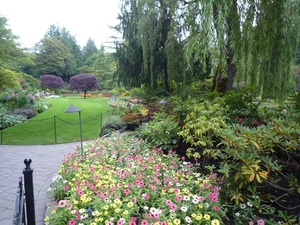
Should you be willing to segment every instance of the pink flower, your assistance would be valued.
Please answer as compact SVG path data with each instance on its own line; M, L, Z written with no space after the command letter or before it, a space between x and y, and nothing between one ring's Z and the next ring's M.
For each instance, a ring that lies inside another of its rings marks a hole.
M76 225L76 222L74 220L70 220L68 224L71 225Z
M69 189L69 186L65 186L64 189L65 191Z
M152 219L152 215L149 213L145 215L147 216L146 217L150 219L151 217Z
M179 195L177 197L176 195L176 200L180 202L181 201L183 200L183 197Z
M132 221L130 221L128 225L136 225L136 222Z
M172 203L172 201L170 200L166 200L166 204L169 205L173 204Z
M142 220L141 223L141 225L148 225L148 222L146 220Z
M254 225L254 223L255 222L251 221L250 220L249 225Z
M160 225L167 225L167 222L161 222Z
M130 189L126 189L123 191L125 192L123 193L127 195L130 194L131 190L130 192Z
M220 209L220 207L219 206L215 206L212 208L216 211L219 211Z
M177 205L175 204L171 204L173 205L170 205L171 210L176 211L177 209Z
M84 192L81 190L80 190L76 193L78 193L78 196L80 196L84 195Z
M160 214L156 213L153 215L157 220L160 216Z
M60 206L61 208L66 206L67 201L65 200L60 200L58 204L59 208Z
M264 225L265 224L264 220L261 219L257 221L257 224L260 225Z

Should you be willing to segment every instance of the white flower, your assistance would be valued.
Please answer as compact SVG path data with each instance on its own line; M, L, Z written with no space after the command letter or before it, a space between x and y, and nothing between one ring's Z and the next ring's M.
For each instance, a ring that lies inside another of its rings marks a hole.
M79 209L79 213L82 214L85 212L85 209Z
M239 217L240 215L240 213L238 212L234 214L236 215L235 216Z
M190 197L186 195L184 195L183 198L183 200L188 201L190 200Z
M251 207L254 205L252 203L248 201L247 204L250 208Z
M116 218L112 217L111 216L110 221L114 221L114 219Z
M71 213L72 214L76 214L77 211L76 210L72 210Z
M199 198L193 198L192 203L197 204L199 203Z
M240 207L241 209L245 209L246 208L246 204L242 203L241 202Z
M150 210L150 212L152 215L157 214L157 209L153 207L151 207Z
M186 216L185 219L187 223L191 223L192 221L192 219L188 216Z
M150 208L148 206L144 206L144 209L147 210Z
M55 182L61 179L63 177L60 175L56 175L56 176L52 178L52 182Z
M157 214L161 214L162 212L162 210L161 209L157 209L156 213L157 211Z
M188 207L184 205L184 207L183 205L180 209L184 212L187 212L188 208Z

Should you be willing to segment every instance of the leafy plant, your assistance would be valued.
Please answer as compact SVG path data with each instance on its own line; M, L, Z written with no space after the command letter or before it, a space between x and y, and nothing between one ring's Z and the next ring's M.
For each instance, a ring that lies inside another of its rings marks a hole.
M216 158L219 151L215 147L215 140L219 135L220 130L226 127L226 121L227 119L224 114L226 107L222 98L218 98L211 102L206 100L200 101L194 99L190 99L186 117L182 130L177 134L183 138L184 142L188 143L192 146L187 150L187 156L191 158L199 158L203 155L207 155Z
M178 133L180 129L177 122L174 120L174 116L170 116L168 115L164 112L160 112L155 114L154 118L150 122L146 124L142 127L137 130L136 134L137 136L142 138L143 139L148 143L151 145L159 147L165 150L173 149L175 148L179 138L177 134Z

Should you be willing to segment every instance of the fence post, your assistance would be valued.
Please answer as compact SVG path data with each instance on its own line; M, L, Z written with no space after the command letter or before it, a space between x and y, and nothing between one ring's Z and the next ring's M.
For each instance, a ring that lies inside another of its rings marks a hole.
M56 126L56 117L54 114L54 130L55 140L55 144L57 144L57 139Z
M26 202L26 209L27 221L27 225L36 225L35 216L35 208L34 197L33 178L33 170L30 166L30 165L32 161L30 158L26 158L25 160L24 158L24 163L26 166L23 171L24 177L25 196Z
M3 142L3 130L4 124L3 119L4 115L1 115L1 146Z

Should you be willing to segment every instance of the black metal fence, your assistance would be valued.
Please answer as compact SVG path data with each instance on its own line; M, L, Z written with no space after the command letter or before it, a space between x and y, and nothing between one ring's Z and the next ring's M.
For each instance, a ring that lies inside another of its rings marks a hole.
M24 179L24 185L22 177L19 178L18 186L17 190L15 206L15 211L13 217L13 225L34 225L36 224L35 217L35 207L34 198L33 177L33 170L30 166L30 165L32 161L29 157L24 160L24 163L26 166L23 171Z
M99 135L101 134L102 124L102 113L101 113L95 117L81 122L81 121L72 122L64 120L57 116L46 118L39 120L32 119L25 121L28 122L38 122L38 126L43 127L45 126L42 124L50 123L54 125L52 126L51 124L52 130L47 132L53 132L53 144L57 144L58 142L57 137L59 137L58 132L59 131L61 131L61 133L64 133L64 129L66 128L66 125L75 125L75 126L79 125L80 122L82 124L80 125L91 123L95 123L95 121L100 124L99 125L100 130ZM4 127L3 120L4 115L0 115L0 122L1 126L0 130L0 139L1 137L0 144L2 145L5 138L5 129L1 129L2 128ZM48 124L47 127L49 127ZM41 135L43 135L42 132ZM69 140L72 141L74 140Z

